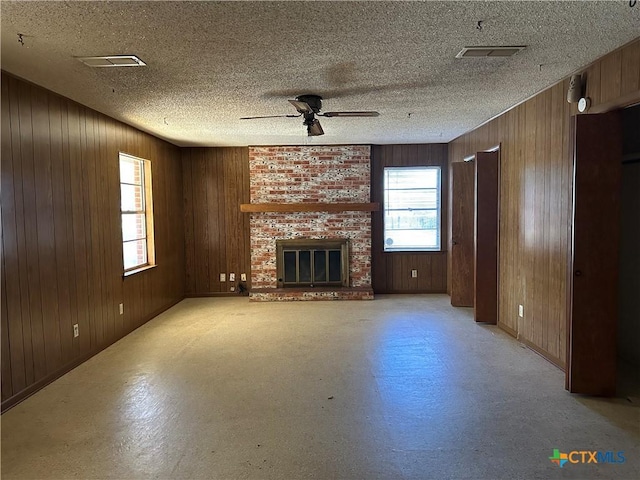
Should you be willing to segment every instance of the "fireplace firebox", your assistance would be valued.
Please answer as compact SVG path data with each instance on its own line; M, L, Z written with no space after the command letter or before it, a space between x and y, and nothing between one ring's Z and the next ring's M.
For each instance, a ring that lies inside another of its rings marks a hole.
M276 262L278 287L309 287L334 286L349 287L349 239L330 240L326 239L293 239L291 240L276 240L276 247L277 258Z

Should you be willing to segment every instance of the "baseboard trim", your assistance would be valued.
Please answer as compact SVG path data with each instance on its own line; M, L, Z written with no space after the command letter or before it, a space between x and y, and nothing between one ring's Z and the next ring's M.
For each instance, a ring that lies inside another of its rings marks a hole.
M441 289L433 290L380 290L374 289L374 294L447 294L446 290L439 290Z
M516 338L518 337L517 332L513 329L502 323L498 321L497 326L513 337Z
M558 358L551 355L540 348L531 342L527 340L522 338L517 339L528 348L533 351L540 356L551 363L558 368L564 372L566 367L565 363Z

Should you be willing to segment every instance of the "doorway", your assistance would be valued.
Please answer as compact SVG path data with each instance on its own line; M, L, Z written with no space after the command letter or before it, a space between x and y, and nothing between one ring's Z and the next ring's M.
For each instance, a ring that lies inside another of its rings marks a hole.
M475 179L474 258L474 318L477 323L497 324L498 308L499 216L499 175L500 149L497 147L485 152L477 152L476 157Z
M474 307L474 233L475 197L475 155L462 162L452 162L452 235L451 258L451 305L457 307Z
M461 162L453 162L452 167L452 266L451 305L456 306L474 307L474 320L480 323L497 324L498 310L499 178L500 148L497 146L486 151L479 152Z
M568 274L569 282L566 387L570 392L593 395L612 396L616 391L618 304L618 283L619 267L622 141L621 120L619 110L602 114L572 116L573 156L573 211L572 220L571 259Z

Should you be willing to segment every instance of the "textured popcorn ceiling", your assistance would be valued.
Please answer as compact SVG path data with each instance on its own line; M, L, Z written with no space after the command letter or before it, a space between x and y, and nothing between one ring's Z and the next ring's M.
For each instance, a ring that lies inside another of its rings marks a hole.
M632 9L626 0L598 2L544 1L356 2L1 2L2 68L3 69L176 144L187 146L448 142L638 36L640 31L640 4ZM325 136L308 138L300 118L238 120L242 116L296 113L287 100L308 92L324 96L324 111L353 110L378 110L379 118L321 118ZM149 65L143 68L88 68L73 57L134 53ZM512 58L458 59L454 57L464 46L489 46L526 44L527 48ZM23 34L24 45L19 44L17 33ZM483 29L475 28L481 19Z

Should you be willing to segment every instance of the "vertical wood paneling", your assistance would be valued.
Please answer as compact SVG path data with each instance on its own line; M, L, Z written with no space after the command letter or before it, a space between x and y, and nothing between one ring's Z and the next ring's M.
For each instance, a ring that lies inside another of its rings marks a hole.
M398 252L388 253L383 252L383 211L372 213L372 285L375 293L445 293L447 286L446 252L448 243L448 218L447 213L449 181L446 144L427 144L423 145L381 145L371 146L371 201L383 204L383 171L386 166L441 166L442 209L441 252L403 253ZM411 278L412 269L418 270L418 278Z
M620 82L621 86L621 94L623 95L640 90L640 49L631 44L622 49L621 54L621 78Z
M184 297L184 278L175 272L184 272L182 172L178 149L75 103L2 72L2 409L6 408L68 370L80 361L97 352ZM118 151L150 159L153 165L154 207L156 232L157 268L123 279L119 199ZM126 316L118 315L118 304L124 301ZM74 339L72 326L79 324L80 336Z
M62 103L60 97L50 95L49 102L49 114L51 161L51 179L53 199L53 208L55 251L55 265L56 275L55 282L58 287L57 292L57 305L59 318L58 325L58 333L60 341L61 358L60 362L63 366L71 361L72 340L69 334L72 329L72 314L70 301L71 279L71 273L68 254L68 245L70 241L67 236L67 223L68 213L65 198L65 184L68 184L68 179L65 175L65 169L63 153L62 126Z
M193 193L194 183L192 175L192 150L183 150L182 157L183 181L184 209L185 255L185 294L190 295L196 293L195 274L195 252L194 219L195 207L193 197Z
M0 310L1 346L1 378L0 376L2 396L7 398L11 395L13 387L12 386L11 359L10 351L8 318L6 290L6 281L4 259L4 255L2 255L0 265L1 287L1 306Z
M74 265L74 271L77 282L77 303L78 315L77 322L80 330L84 333L73 340L74 351L78 355L82 355L89 350L88 337L84 332L90 332L89 323L89 293L87 255L88 250L85 219L85 210L87 206L85 200L83 167L81 153L82 146L81 125L81 107L74 103L69 103L68 108L69 154L70 158L72 215Z
M2 310L7 312L7 327L9 339L9 353L11 369L11 381L12 391L25 389L26 381L26 369L23 326L28 319L28 312L23 312L22 305L21 288L23 284L21 278L24 273L19 266L20 234L22 230L22 225L18 225L20 198L17 193L21 188L21 182L12 182L16 169L14 153L18 150L19 144L17 132L17 125L12 125L16 118L15 94L12 98L9 91L11 85L12 92L15 88L15 81L3 78L2 85L2 153L1 172L2 188L1 192L2 198L1 204L2 224L2 263L4 275L12 280L5 285L2 298L6 303Z
M182 162L184 185L186 273L186 295L232 294L231 287L236 291L242 273L246 273L250 279L249 215L240 213L240 203L249 203L249 170L248 147L227 147L223 148L182 148ZM229 282L229 273L234 273L236 277L235 283ZM220 282L220 273L226 273L226 282Z
M45 375L46 371L44 356L44 342L42 330L42 305L40 293L40 283L38 249L37 240L38 236L35 177L35 171L33 159L33 132L31 120L31 105L29 101L30 86L20 82L18 86L18 121L20 128L20 137L21 151L20 162L22 169L22 191L24 235L24 254L21 259L21 265L26 266L26 288L24 292L29 310L29 326L25 336L25 349L29 353L24 357L27 364L27 380L31 381Z
M194 208L194 235L196 252L195 275L195 281L196 291L206 291L210 288L209 277L209 222L213 219L207 214L209 211L207 199L208 185L212 180L207 179L207 175L206 162L204 156L204 149L194 149L192 156L192 169L193 179L198 179L193 188Z
M224 168L223 174L224 182L223 189L225 202L226 238L222 238L226 253L226 272L235 273L236 277L235 282L229 282L229 286L237 288L241 273L248 273L248 269L243 260L248 253L244 239L245 233L245 216L248 220L248 215L242 214L236 203L239 199L243 199L248 189L243 188L246 170L248 175L248 149L226 148L222 150L223 157L231 160L221 162Z
M456 139L449 146L449 162L458 162L467 156L501 143L499 305L498 324L562 367L566 360L567 283L566 270L570 257L569 235L571 224L572 166L569 125L570 116L575 113L575 106L568 104L565 97L568 83L566 79L483 126ZM585 68L587 91L594 107L600 104L609 104L624 96L638 92L640 85L640 39ZM518 304L524 304L524 318L517 318Z
M604 103L620 97L621 91L622 63L622 52L618 50L604 57L600 63L601 73L600 101Z
M78 322L79 311L78 308L78 288L76 279L75 260L75 240L73 228L73 207L71 162L70 133L68 120L69 114L69 103L61 99L61 129L64 188L64 196L65 206L64 215L66 234L66 243L60 245L66 250L66 259L65 264L68 265L69 276L68 281L68 286L70 297L70 315L66 323L61 326L61 332L62 338L68 337L69 347L65 355L63 351L63 359L65 356L66 364L79 356L73 339L69 334L72 330L72 326Z
M40 282L42 286L40 290L42 310L49 313L48 321L43 322L44 363L46 373L51 373L52 366L61 364L61 352L58 304L58 286L56 280L56 263L48 259L55 259L55 241L52 180L49 110L48 97L42 90L34 89L32 93L33 109L32 124L34 132L43 132L42 140L34 143L34 159L38 162L35 171L35 178L38 258L47 259L39 265Z
M208 261L208 268L205 282L200 286L209 285L209 288L214 287L214 291L222 291L223 283L219 281L219 273L226 273L226 251L221 232L226 233L226 219L224 213L224 199L221 193L223 186L224 166L220 160L221 154L220 149L210 150L205 155L205 150L201 148L201 153L203 177L211 180L206 183L206 200L205 204L207 212L219 212L216 222L211 221L211 216L207 224L207 231L203 240L210 248L204 256Z

